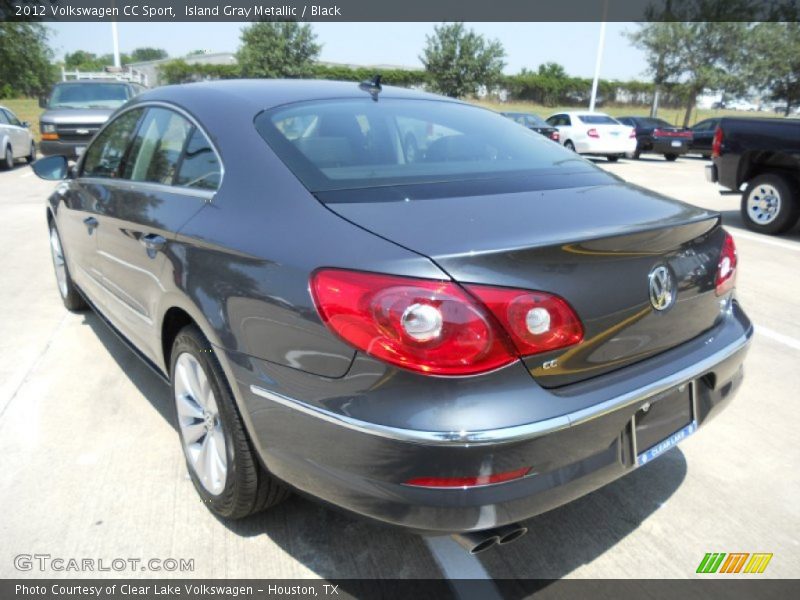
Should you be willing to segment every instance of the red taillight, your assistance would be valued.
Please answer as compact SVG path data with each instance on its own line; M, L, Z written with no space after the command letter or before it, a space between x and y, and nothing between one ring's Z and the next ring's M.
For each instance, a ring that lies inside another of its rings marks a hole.
M718 126L715 131L712 143L712 158L721 156L723 139L723 133L721 127Z
M558 131L552 131L550 135L550 139L554 141L558 141L560 140L560 136Z
M510 336L519 354L524 356L551 351L579 343L583 337L583 326L573 310L561 297L541 292L473 285L466 285L467 290L479 299L491 312Z
M553 350L579 342L583 335L582 325L568 304L560 298L546 293L475 285L468 286L469 293L453 282L410 278L336 269L321 269L311 276L311 292L320 317L333 332L358 349L381 360L415 371L438 375L469 375L488 371L511 363L520 356Z
M690 131L672 131L662 130L657 128L653 130L653 135L657 137L683 138L687 138L694 137Z
M588 137L595 138L599 138L599 134L595 128L590 128L587 132Z
M723 295L734 288L735 282L738 258L734 241L730 233L725 232L725 237L720 255L715 279L716 293L717 297Z
M513 471L470 477L419 477L408 480L404 485L419 487L444 488L461 488L495 484L523 478L531 472L532 467L525 467Z

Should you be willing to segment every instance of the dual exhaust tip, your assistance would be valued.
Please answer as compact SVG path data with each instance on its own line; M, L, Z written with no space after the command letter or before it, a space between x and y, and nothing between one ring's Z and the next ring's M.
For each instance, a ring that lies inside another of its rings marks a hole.
M483 552L496 545L503 545L508 544L517 540L527 533L527 528L519 524L515 523L496 528L475 532L470 532L459 534L455 534L451 537L471 554L474 555Z

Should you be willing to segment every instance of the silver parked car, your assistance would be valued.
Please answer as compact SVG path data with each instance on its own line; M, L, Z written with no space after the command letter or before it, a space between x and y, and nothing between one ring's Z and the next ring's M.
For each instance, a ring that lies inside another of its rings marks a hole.
M25 159L31 164L36 158L36 148L33 136L27 122L20 121L10 109L0 105L0 158L0 169L12 169L16 159Z

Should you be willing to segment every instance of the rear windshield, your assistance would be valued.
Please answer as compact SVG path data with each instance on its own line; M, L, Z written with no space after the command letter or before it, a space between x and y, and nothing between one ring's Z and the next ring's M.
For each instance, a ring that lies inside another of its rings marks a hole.
M119 107L129 98L128 88L125 84L107 83L76 83L59 84L54 88L48 108L96 108L113 109Z
M540 173L596 170L588 161L498 114L478 107L434 100L371 99L367 95L364 99L315 101L292 104L260 113L255 122L258 131L278 155L309 190L319 192L335 190L501 178Z
M651 127L655 128L660 127L672 127L672 125L665 121L660 119L648 118L642 118L638 120L638 121L642 127Z
M619 125L619 122L612 118L608 116L604 115L579 115L578 117L583 123L590 124L604 124Z

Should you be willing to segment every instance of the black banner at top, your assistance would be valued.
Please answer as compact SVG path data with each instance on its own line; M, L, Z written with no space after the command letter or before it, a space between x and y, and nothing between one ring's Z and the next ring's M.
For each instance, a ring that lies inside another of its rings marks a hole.
M305 0L284 0L280 3L271 3L267 0L0 0L0 21L89 22L109 21L130 22L172 22L289 20L341 22L462 21L568 22L591 21L625 22L636 21L740 21L799 21L800 0L454 0L319 0L312 2Z

